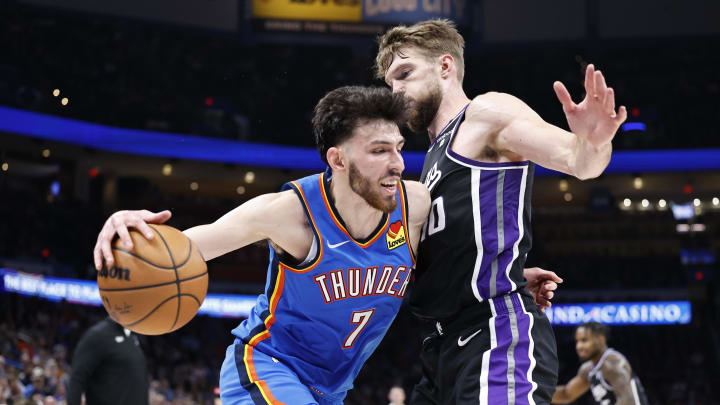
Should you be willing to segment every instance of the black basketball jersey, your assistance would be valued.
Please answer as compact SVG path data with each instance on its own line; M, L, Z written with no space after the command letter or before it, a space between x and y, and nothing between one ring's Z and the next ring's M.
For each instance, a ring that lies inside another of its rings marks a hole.
M527 284L522 274L526 256L531 246L530 217L530 200L534 166L531 162L487 163L474 161L451 151L450 146L465 116L465 108L437 135L426 154L421 180L431 192L432 201L430 214L421 234L415 284L410 299L411 310L419 317L433 319L447 319L473 304L523 288Z
M604 379L602 373L602 365L606 357L609 353L616 352L609 347L603 354L597 364L591 370L588 376L592 395L596 402L601 405L613 405L617 403L617 399L614 390ZM648 405L648 400L643 387L638 377L633 373L630 384L635 405Z

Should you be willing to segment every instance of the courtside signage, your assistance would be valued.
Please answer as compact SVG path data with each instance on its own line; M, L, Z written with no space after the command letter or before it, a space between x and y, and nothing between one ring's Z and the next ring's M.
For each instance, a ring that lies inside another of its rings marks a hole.
M592 321L610 325L648 325L671 324L688 324L691 320L691 304L687 301L661 301L659 302L629 302L607 303L563 304L553 304L551 308L546 309L545 313L553 325L560 326L573 326Z
M29 274L6 268L0 268L0 290L41 298L56 302L66 300L71 303L98 306L102 305L97 283L93 281L51 277ZM208 294L197 314L215 317L226 317L243 318L249 316L250 312L256 301L256 296L246 295Z
M327 21L360 22L362 18L362 0L253 0L252 7L252 14L254 18L269 19L312 20Z

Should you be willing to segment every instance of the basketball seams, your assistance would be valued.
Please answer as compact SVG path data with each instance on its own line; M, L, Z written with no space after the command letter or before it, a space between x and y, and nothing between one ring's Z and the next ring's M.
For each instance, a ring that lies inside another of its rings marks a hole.
M174 297L177 298L177 302L176 317L172 325L169 330L173 330L179 318L181 302L180 297L181 296L180 289L180 283L177 268L178 267L175 263L174 257L171 251L167 242L161 233L154 226L150 225L154 232L158 234L166 248L167 251L170 257L174 272L175 271L177 295ZM192 250L190 246L190 253ZM192 242L189 243L192 245Z
M179 302L179 297L184 296L188 296L194 299L200 305L201 305L199 301L195 296L191 294L184 293L178 295L172 296L167 298L154 307L151 311L140 319L136 321L131 323L125 324L123 326L128 328L138 324L145 320L161 307L164 304L170 300L177 298ZM173 330L171 327L169 330L161 333L167 333Z
M171 281L167 282L137 287L115 288L97 288L101 291L108 292L127 291L138 290L149 288L152 288L164 286L176 283L176 281ZM208 275L208 271L203 272L205 273L178 280L182 283L186 281L190 281L204 276Z

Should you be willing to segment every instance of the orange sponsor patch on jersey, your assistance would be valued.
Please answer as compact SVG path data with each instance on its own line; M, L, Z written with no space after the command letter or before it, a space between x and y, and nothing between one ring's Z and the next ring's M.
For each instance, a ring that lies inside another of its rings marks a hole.
M388 249L391 250L403 245L406 243L406 238L403 225L401 220L398 220L390 225L386 235L386 238Z

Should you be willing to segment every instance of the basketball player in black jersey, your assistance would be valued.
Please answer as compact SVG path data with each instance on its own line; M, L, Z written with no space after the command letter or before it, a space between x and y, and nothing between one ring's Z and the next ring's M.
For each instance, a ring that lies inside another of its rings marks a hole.
M431 191L431 211L421 237L414 289L410 297L410 308L419 317L432 321L436 329L424 340L422 358L424 375L411 396L411 404L549 404L557 382L557 359L555 338L548 319L537 307L524 287L538 282L536 275L523 273L524 262L531 246L530 207L534 163L585 180L601 174L610 160L613 136L627 115L623 106L616 113L613 89L607 87L603 74L588 65L585 77L586 98L578 104L574 103L565 87L559 81L553 85L568 120L570 132L547 123L519 99L507 94L490 92L469 99L462 89L464 40L448 20L432 20L392 28L381 37L376 63L377 75L395 91L404 93L409 102L409 128L417 132L427 131L431 141L420 179Z
M595 322L590 322L581 325L576 329L575 338L578 357L584 362L579 369L578 374L565 385L557 387L552 399L553 403L563 404L573 402L586 392L590 390L596 402L601 405L648 405L648 401L643 388L638 378L634 373L627 359L620 353L607 346L607 341L609 337L609 327Z

